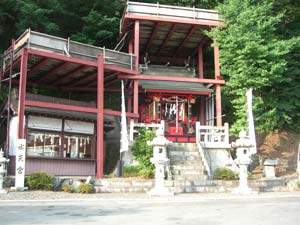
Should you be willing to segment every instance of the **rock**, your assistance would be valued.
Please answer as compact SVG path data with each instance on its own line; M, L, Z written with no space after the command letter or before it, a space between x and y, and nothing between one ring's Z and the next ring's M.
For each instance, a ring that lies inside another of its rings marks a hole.
M95 179L93 177L89 176L86 180L85 184L92 184L92 186L95 182Z
M63 186L64 179L62 179L59 177L55 177L54 182L53 180L54 186L54 191L58 191L61 190L62 184Z

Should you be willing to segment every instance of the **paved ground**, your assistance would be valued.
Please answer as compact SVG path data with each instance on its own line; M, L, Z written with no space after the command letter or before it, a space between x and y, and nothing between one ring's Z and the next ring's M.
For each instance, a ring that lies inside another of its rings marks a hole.
M171 197L150 197L144 194L106 194L84 195L46 192L28 192L26 193L11 193L7 195L0 195L0 225L13 225L30 224L34 225L47 224L55 225L60 224L66 225L69 224L75 225L79 224L90 225L137 225L146 224L168 225L181 224L188 225L192 224L215 225L283 225L300 224L300 218L299 214L300 206L300 193L267 193L256 195L246 196L242 196L227 194L184 194Z

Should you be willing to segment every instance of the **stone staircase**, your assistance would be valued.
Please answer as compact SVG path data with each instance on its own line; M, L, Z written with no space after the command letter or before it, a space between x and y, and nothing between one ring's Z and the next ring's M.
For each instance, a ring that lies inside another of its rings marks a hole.
M168 152L170 160L170 166L171 172L173 176L173 180L169 180L165 182L166 187L167 187L172 191L176 193L189 192L196 192L197 188L195 185L198 181L204 181L208 179L200 153L198 147L196 143L173 143L168 146Z

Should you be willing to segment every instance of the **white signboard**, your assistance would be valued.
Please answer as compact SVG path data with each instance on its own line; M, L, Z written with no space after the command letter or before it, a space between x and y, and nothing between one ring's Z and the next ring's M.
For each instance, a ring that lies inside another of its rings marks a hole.
M16 157L16 161L15 180L15 188L18 189L23 189L24 187L25 171L26 145L26 139L19 139L17 140Z

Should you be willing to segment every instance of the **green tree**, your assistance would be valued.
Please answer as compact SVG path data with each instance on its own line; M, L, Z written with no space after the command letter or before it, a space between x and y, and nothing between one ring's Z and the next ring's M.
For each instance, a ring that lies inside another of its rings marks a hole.
M225 25L210 32L209 35L213 38L217 40L220 46L220 60L222 73L227 81L224 92L231 100L234 112L235 122L231 130L236 134L241 128L246 126L246 99L245 94L247 89L252 87L254 91L254 112L256 119L257 129L268 131L276 129L291 124L292 120L289 111L290 104L280 97L282 88L289 88L291 83L296 82L286 75L288 61L288 57L295 45L300 40L293 38L281 38L277 33L277 29L283 18L283 12L274 12L273 2L270 0L263 1L247 0L242 1L236 0L228 0L218 6L219 11L224 17Z

